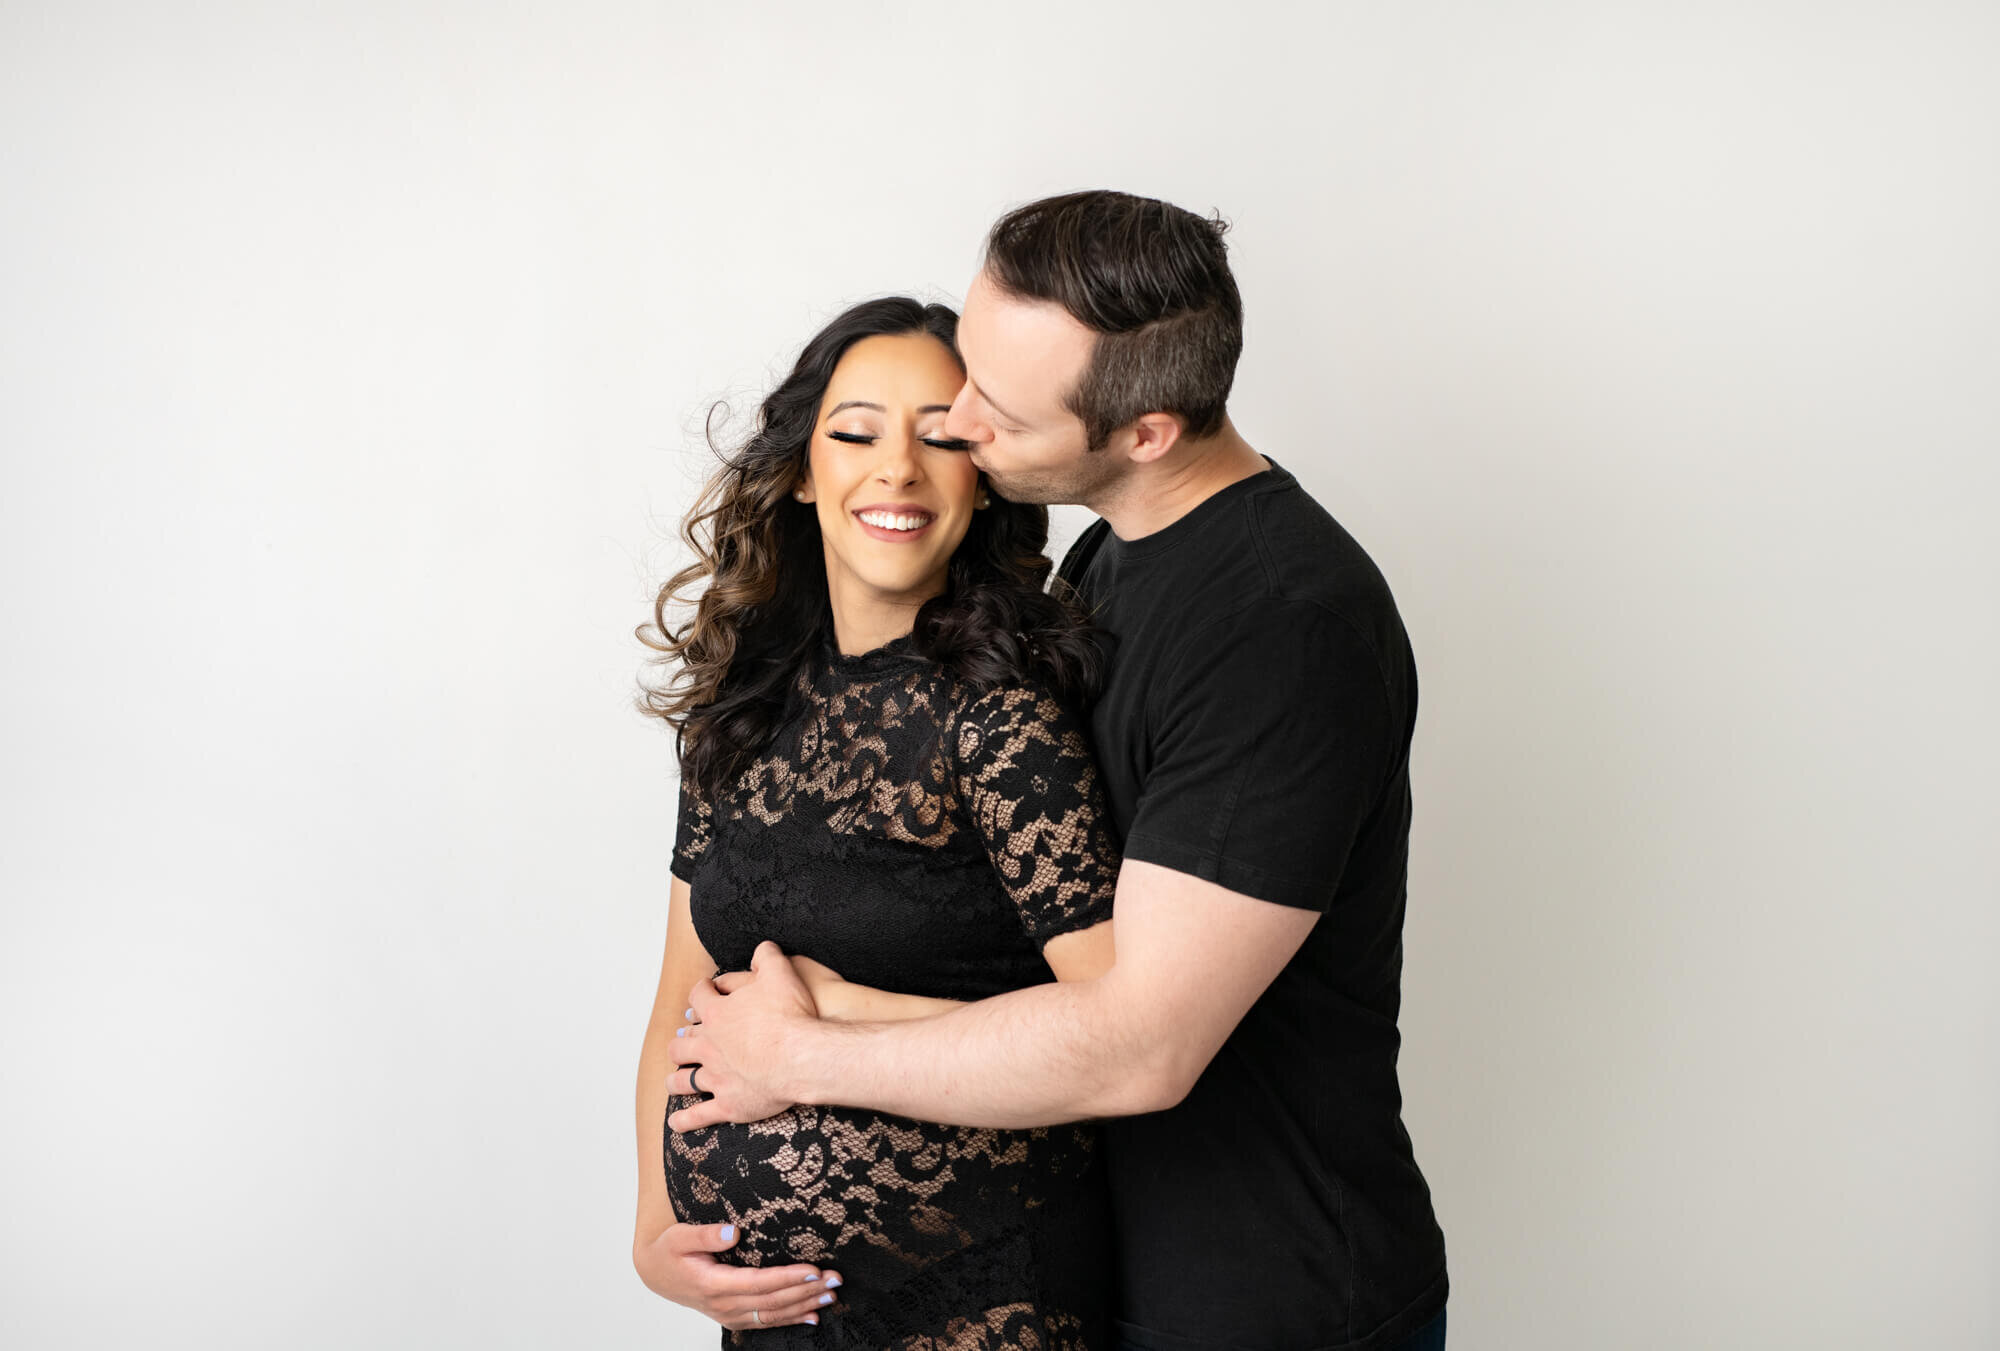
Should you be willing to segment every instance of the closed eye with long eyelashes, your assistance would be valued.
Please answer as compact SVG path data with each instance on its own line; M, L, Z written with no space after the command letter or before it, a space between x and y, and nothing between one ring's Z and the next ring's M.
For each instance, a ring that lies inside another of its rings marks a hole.
M971 449L971 442L962 439L925 437L920 439L923 444L939 449L953 451L965 451ZM873 435L835 431L830 431L825 434L833 440L851 444L870 445L880 438Z

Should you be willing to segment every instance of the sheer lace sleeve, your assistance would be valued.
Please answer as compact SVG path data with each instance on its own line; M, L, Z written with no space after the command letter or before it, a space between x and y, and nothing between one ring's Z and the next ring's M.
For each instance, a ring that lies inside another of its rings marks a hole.
M708 846L712 828L712 815L710 805L700 791L683 777L680 786L677 831L670 870L673 876L691 882L694 868Z
M959 793L1029 936L1039 943L1110 918L1120 853L1107 816L1096 766L1080 720L1051 695L1031 688L1000 688L969 701L957 720L954 743Z

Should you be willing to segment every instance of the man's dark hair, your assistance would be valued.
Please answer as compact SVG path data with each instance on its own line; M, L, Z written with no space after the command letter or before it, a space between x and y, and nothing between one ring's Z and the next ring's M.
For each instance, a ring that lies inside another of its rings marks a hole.
M1108 190L1092 190L1045 198L1013 210L994 225L986 242L985 271L1004 293L1055 303L1097 336L1089 363L1065 404L1084 422L1090 450L1102 449L1114 432L1147 412L1165 412L1181 417L1191 438L1219 432L1242 343L1242 301L1227 261L1222 217L1204 218L1169 203Z

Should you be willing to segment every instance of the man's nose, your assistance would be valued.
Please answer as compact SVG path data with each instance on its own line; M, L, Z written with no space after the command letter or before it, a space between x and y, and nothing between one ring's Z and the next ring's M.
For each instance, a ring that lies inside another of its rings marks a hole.
M962 386L946 414L943 429L948 437L974 442L983 442L991 439L991 430L972 414L971 384L968 380Z

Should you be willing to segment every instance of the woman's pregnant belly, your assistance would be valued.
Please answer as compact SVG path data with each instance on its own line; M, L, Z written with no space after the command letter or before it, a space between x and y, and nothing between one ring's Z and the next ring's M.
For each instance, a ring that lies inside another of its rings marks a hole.
M1017 1237L1052 1199L1067 1203L1096 1166L1096 1132L1085 1125L1020 1131L948 1126L846 1108L798 1106L767 1120L666 1134L665 1160L668 1191L678 1218L692 1223L735 1223L743 1233L724 1259L755 1267L807 1262L839 1269L847 1283L895 1281L971 1247ZM693 1096L674 1096L669 1113L697 1102Z

